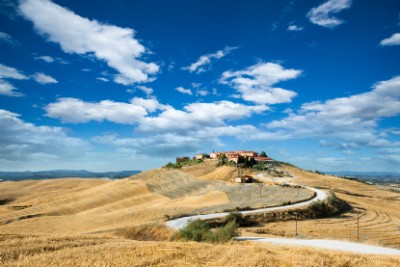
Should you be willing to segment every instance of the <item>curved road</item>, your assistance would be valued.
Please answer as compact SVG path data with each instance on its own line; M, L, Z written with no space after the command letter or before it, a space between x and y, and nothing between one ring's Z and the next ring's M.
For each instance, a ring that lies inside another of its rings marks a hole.
M323 201L327 200L327 195L324 191L317 189L309 187L304 188L314 191L316 193L315 197L310 200L289 205L275 207L258 209L254 210L240 211L238 212L244 214L249 214L265 212L298 208L307 206L313 202L318 200ZM220 213L214 213L202 215L196 215L184 217L172 220L166 222L166 225L173 229L178 230L184 227L188 224L189 220L194 220L198 219L203 220L219 218L222 218L230 214L228 212L224 212Z
M274 244L303 246L312 247L357 253L366 254L389 255L400 255L400 250L382 247L362 244L353 242L349 242L333 240L313 239L309 240L305 239L277 238L244 237L239 237L235 240L240 240L258 242L266 242ZM309 187L304 187L315 192L316 193L315 197L310 200L294 204L276 207L258 209L254 210L238 211L243 214L249 214L291 209L304 207L309 205L315 201L325 201L327 198L327 194L321 190ZM173 229L178 230L184 227L192 220L200 219L201 220L220 218L227 216L230 212L223 212L221 213L214 213L202 215L196 215L179 218L172 220L166 222L166 225Z

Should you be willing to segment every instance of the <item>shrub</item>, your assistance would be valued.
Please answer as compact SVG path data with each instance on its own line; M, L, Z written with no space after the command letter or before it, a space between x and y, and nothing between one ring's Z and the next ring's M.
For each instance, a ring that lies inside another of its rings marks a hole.
M200 242L209 240L211 232L209 226L203 221L198 219L198 220L191 221L187 226L183 228L179 231L179 235L182 239L187 240Z
M351 206L346 202L336 197L333 191L331 190L330 189L328 197L326 202L318 201L311 204L310 208L316 217L326 217L340 213L351 209Z
M238 228L238 224L234 221L230 221L223 227L217 228L214 232L210 232L213 233L208 237L212 240L207 240L215 243L222 243L226 242L239 235Z
M255 224L255 222L254 222L248 218L244 217L241 213L237 212L232 212L224 218L225 225L226 224L233 221L234 222L239 226L242 227L250 226Z
M191 221L188 225L179 231L179 238L184 240L202 242L221 243L226 242L230 240L234 237L238 236L238 225L235 221L231 221L226 224L222 227L220 227L212 231L207 223L203 221L199 220L194 220L196 221Z

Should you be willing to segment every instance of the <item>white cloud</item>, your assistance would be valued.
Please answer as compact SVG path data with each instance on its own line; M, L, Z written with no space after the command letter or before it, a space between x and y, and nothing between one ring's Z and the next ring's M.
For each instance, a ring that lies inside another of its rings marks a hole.
M289 31L301 31L305 28L300 26L294 25L289 25L287 29Z
M24 95L16 90L18 89L16 88L9 82L3 79L11 79L22 80L29 79L28 77L18 71L17 69L0 64L0 95L10 96L15 97L19 97Z
M35 73L32 77L35 81L41 84L54 84L59 82L54 78L46 74L42 73Z
M0 64L0 78L5 79L9 78L12 79L22 80L29 79L28 77L18 71L17 69Z
M153 89L149 87L145 86L137 86L136 88L140 90L145 93L147 97L150 97L153 93Z
M206 96L210 93L206 90L202 89L203 90L199 90L195 93L198 95L202 96Z
M10 96L14 97L18 97L23 96L23 94L15 90L17 89L10 83L4 80L0 79L0 95Z
M177 91L183 94L193 95L191 94L193 94L191 90L192 89L186 89L182 87L177 87L176 90Z
M16 41L13 37L6 33L2 32L0 32L0 42L6 43L12 46L15 46L19 44L18 41Z
M74 98L60 98L57 102L49 104L45 108L48 117L60 119L62 122L81 123L92 121L105 121L105 120L117 123L126 124L134 124L140 122L149 112L153 112L154 110L164 108L164 106L158 103L158 101L154 99L149 99L147 100L138 98L134 98L128 103L116 102L109 100L104 100L97 103L93 102L87 102Z
M129 103L117 102L107 100L96 102L86 102L79 99L71 98L60 98L57 102L49 104L45 108L48 117L60 119L62 122L79 123L85 123L91 121L108 121L123 124L137 124L136 131L142 133L173 133L185 136L192 135L197 135L202 131L206 131L210 139L210 134L218 132L221 135L228 135L227 133L223 134L221 129L227 129L227 122L232 121L237 121L268 110L267 106L261 105L249 106L228 101L222 101L210 103L194 103L186 105L182 110L178 110L171 106L159 103L157 99L132 98ZM232 131L231 127L228 131Z
M103 24L95 20L91 20L81 17L73 12L50 1L46 0L20 0L19 9L22 15L27 19L33 22L36 30L42 35L47 37L49 41L60 44L63 51L67 53L88 54L94 55L98 60L103 60L112 68L116 69L119 73L115 77L115 82L127 85L139 82L147 82L153 79L150 75L155 74L159 71L159 66L154 63L145 63L139 59L146 52L145 47L138 42L134 37L135 31L129 28L123 28L112 25Z
M302 72L301 70L291 69L286 69L279 64L268 62L267 63L261 62L243 70L237 71L225 71L220 79L220 83L227 84L233 87L241 96L244 100L260 104L274 104L291 102L291 99L297 95L294 91L273 87L273 85L282 81L293 79L298 77Z
M45 161L50 159L63 160L73 157L77 157L89 149L88 143L80 139L69 137L66 133L65 129L59 127L39 126L25 122L20 119L18 114L0 109L0 162L7 162L7 166L13 162L29 162L33 160L37 162L41 160Z
M312 8L307 14L307 18L308 17L312 23L323 27L332 28L337 26L343 23L343 21L331 15L336 14L342 11L342 10L350 8L352 4L352 0L330 0L317 7Z
M220 102L206 103L194 103L184 106L183 110L177 110L172 107L166 108L162 113L157 116L144 118L140 123L137 130L141 132L172 132L186 134L190 131L198 131L208 127L211 136L211 129L217 127L226 126L226 121L236 121L250 116L255 113L261 113L269 109L263 105L249 106L228 101L218 101Z
M390 142L380 137L377 131L378 123L381 119L398 116L400 113L400 75L389 80L376 83L373 87L372 91L347 97L333 99L322 102L311 102L303 104L300 110L296 113L291 113L285 118L281 120L277 120L266 124L267 128L278 131L282 134L286 134L288 138L301 138L314 137L331 138L339 141L341 149L355 148L362 146L378 147L390 145Z
M37 56L33 58L36 60L41 60L47 63L52 63L56 60L52 57L48 56Z
M97 143L109 145L117 147L121 149L128 149L139 155L144 155L154 157L177 157L175 156L188 153L192 153L202 148L204 144L200 139L190 136L183 136L175 134L171 134L159 134L147 137L137 138L120 138L116 135L106 135L94 137L92 140Z
M43 61L47 63L52 63L56 62L62 64L68 64L70 63L61 58L57 57L53 57L45 55L43 56L35 56L34 58L35 60L39 60Z
M394 34L390 37L385 39L380 42L380 45L385 46L391 46L400 45L400 33L396 33Z
M196 73L198 74L206 71L205 66L211 64L211 61L215 59L219 59L225 56L235 49L237 49L237 47L231 47L227 46L222 50L217 51L216 53L208 54L202 56L195 62L190 65L190 66L181 68L184 70L187 70L192 73Z
M105 82L109 82L110 81L106 78L102 77L99 77L95 79Z

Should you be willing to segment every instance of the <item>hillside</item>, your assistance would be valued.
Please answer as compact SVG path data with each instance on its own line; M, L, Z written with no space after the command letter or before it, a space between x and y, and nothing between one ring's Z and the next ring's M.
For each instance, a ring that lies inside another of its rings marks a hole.
M214 245L193 243L132 241L117 234L120 229L147 224L160 224L170 217L192 214L217 212L238 208L256 208L264 205L259 186L254 184L237 184L229 182L235 175L235 168L225 166L217 168L209 162L177 170L155 169L122 180L72 179L7 182L0 183L0 196L4 201L0 208L0 263L7 266L27 266L31 265L50 266L96 265L101 266L115 265L124 266L164 265L168 266L203 265L259 266L267 262L272 266L297 266L295 262L303 262L307 266L321 266L312 264L317 262L330 266L343 266L343 262L347 262L347 266L400 266L400 258L354 255L347 253L318 251L314 249L280 247L275 245L234 242L224 245ZM400 224L400 194L385 191L359 182L307 172L294 167L287 166L278 171L290 173L291 177L275 178L268 173L261 174L267 185L267 206L281 205L288 201L292 202L310 198L313 194L305 189L294 189L273 185L281 179L306 185L332 189L337 196L349 202L355 209L333 218L299 221L299 233L306 237L349 239L355 240L354 229L355 222L354 211L361 211L363 215L360 219L362 241L394 247L400 247L400 237L397 231ZM268 223L241 230L242 234L288 236L293 236L294 221ZM254 175L261 173L247 172Z
M302 170L295 167L288 166L283 168L295 177L294 181L301 184L329 189L332 189L338 197L346 201L353 206L353 210L333 218L310 220L299 222L298 226L300 234L305 237L318 238L330 238L357 241L357 216L360 216L359 220L360 230L360 240L365 242L393 247L400 248L400 194L378 189L371 185L327 175L321 175ZM271 234L289 236L293 236L294 232L294 221L287 222L269 223L262 227L258 227L250 231L265 232Z
M0 183L0 195L10 203L0 206L0 231L4 233L49 234L55 232L69 234L111 231L124 227L164 221L166 217L178 216L182 214L193 214L224 211L247 207L256 208L264 207L264 199L260 199L260 190L258 186L253 184L238 185L224 182L199 179L192 175L178 170L169 170L159 169L141 173L126 179L112 181L108 180L78 179L66 179L31 181L7 182ZM277 206L289 201L295 202L312 197L313 193L304 189L297 191L272 185L268 190L267 206Z

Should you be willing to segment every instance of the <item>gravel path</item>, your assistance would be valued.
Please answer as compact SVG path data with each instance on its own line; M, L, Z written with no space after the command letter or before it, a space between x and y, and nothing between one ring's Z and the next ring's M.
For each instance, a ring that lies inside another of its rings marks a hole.
M337 250L341 251L357 253L364 254L389 255L400 255L400 250L396 249L383 247L343 241L319 239L301 239L279 238L271 238L249 237L239 237L235 240L249 241L260 242L266 242L274 244L283 245L289 245L302 246L313 247L323 249Z

